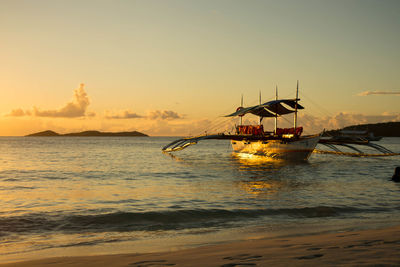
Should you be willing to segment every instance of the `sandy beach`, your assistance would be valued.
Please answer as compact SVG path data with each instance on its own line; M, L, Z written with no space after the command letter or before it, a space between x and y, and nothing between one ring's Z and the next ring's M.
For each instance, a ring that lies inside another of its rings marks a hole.
M7 267L62 266L344 266L400 266L400 226L380 229L312 235L298 236L279 238L250 240L240 241L180 250L178 251L155 253L138 254L133 251L129 254L93 256L48 258L39 260L2 264L0 266Z

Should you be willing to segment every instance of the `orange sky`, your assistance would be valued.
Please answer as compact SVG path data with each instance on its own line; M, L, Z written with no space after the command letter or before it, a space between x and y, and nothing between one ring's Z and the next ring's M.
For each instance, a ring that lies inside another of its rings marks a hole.
M352 124L400 120L400 80L397 73L400 68L399 1L318 1L314 0L254 1L90 1L18 1L6 0L0 2L0 29L2 33L0 75L0 136L16 136L49 129L62 133L86 130L119 131L137 130L152 135L185 135L216 131L230 130L237 120L222 118L237 108L243 93L246 106L256 104L261 90L264 102L275 97L274 87L278 85L280 98L294 98L296 81L300 80L301 103L307 108L299 116L299 122L310 133ZM282 120L281 124L290 124L291 116ZM257 119L249 116L248 124ZM266 128L273 123L265 120Z

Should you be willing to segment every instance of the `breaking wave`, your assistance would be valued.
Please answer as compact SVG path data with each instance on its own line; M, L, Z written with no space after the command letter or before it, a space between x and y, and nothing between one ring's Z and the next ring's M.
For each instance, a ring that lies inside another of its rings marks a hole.
M22 216L4 217L0 218L0 235L4 235L15 233L62 232L76 233L85 232L108 232L113 231L117 232L134 231L180 230L198 228L226 226L237 221L243 221L265 217L283 216L295 218L306 218L333 217L360 212L368 212L368 210L363 210L351 207L336 207L319 206L315 207L292 208L276 209L238 209L234 210L214 209L196 209L174 210L143 212L119 212L90 215L58 214L54 215L47 213L30 214ZM370 212L376 212L375 209Z

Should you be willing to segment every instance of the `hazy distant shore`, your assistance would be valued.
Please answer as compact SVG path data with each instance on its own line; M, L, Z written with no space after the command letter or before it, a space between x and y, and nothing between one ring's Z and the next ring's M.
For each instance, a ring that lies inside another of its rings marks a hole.
M48 131L44 131L27 135L25 136L30 137L36 137L67 136L79 136L83 137L102 136L113 136L117 137L122 136L132 137L143 136L149 136L145 134L137 131L123 132L110 132L90 131L86 131L74 133L60 134L50 130L46 130Z
M247 240L167 252L138 254L132 249L132 254L107 255L51 258L7 264L0 264L2 266L26 267L41 266L113 266L248 266L252 265L257 266L339 266L344 265L349 266L385 265L396 266L400 264L400 224L398 226L375 230L370 230L299 236L278 238Z

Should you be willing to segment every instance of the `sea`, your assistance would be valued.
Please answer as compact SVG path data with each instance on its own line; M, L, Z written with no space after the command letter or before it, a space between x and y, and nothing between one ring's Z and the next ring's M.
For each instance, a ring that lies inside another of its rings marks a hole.
M161 152L161 148L176 139L175 137L0 137L0 263L48 257L151 252L176 250L191 247L241 240L379 228L400 224L400 184L390 181L396 166L400 166L400 157L354 157L325 154L313 154L307 162L293 163L270 161L266 158L232 153L229 140L208 140L171 154ZM400 138L385 138L377 143L395 152L400 152Z

